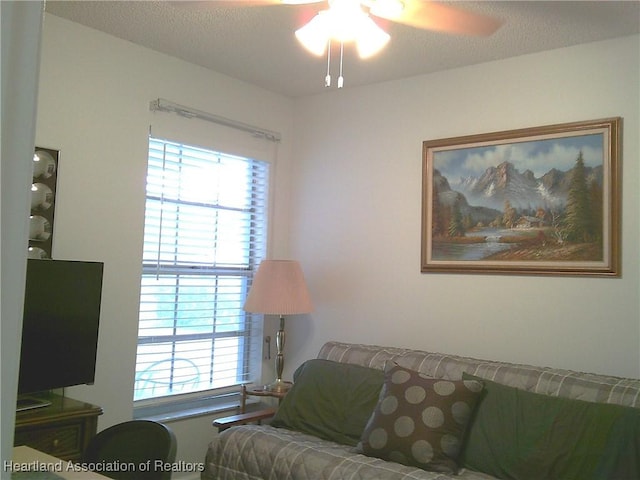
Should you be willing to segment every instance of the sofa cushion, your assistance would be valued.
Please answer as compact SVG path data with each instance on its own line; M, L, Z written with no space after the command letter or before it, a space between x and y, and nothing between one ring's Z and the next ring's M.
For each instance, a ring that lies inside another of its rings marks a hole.
M485 387L483 395L470 425L462 460L463 466L501 478L518 480L549 479L640 479L640 409L609 404L597 403L538 394L506 386L481 378ZM463 378L474 379L478 378L465 374Z
M482 383L474 380L464 381L455 381L431 378L400 366L392 362L387 362L385 369L385 380L378 403L366 427L357 449L366 455L380 458L428 470L449 473L457 473L458 467L457 460L460 452L465 430L476 403L482 390Z
M280 405L271 423L272 426L286 428L310 434L323 439L352 446L356 445L375 406L382 386L384 373L382 371L361 366L317 359L305 361L294 373L294 384Z

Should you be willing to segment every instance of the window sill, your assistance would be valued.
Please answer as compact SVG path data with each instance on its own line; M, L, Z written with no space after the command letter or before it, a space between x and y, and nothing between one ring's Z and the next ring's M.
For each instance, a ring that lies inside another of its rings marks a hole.
M218 414L229 411L237 411L240 404L240 394L235 394L213 397L201 398L171 403L158 404L148 403L134 408L133 419L140 419L153 420L160 422L167 422L183 420L198 417ZM259 402L256 400L248 400L247 404Z

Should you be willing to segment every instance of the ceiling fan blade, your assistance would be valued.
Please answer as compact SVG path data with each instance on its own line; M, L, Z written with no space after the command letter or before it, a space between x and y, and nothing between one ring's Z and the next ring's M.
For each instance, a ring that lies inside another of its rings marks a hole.
M433 30L457 34L480 36L488 36L494 33L502 24L501 20L481 14L471 12L461 8L425 0L403 0L404 8L399 14L389 13L372 8L370 12L374 15L396 22L417 28Z

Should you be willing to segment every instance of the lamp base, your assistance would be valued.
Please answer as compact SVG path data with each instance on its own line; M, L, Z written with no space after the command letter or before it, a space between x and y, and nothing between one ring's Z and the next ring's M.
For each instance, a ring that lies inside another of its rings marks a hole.
M277 393L285 393L293 386L292 382L283 381L282 379L276 379L273 383L265 385L264 389L270 392Z

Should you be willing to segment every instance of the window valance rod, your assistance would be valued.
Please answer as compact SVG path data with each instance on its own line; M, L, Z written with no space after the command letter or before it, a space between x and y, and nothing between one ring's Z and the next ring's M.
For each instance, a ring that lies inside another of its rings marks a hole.
M255 137L259 137L274 142L281 142L281 134L278 132L267 130L220 116L177 104L163 99L158 99L150 102L150 110L174 113L186 118L196 118L215 123L250 133Z

